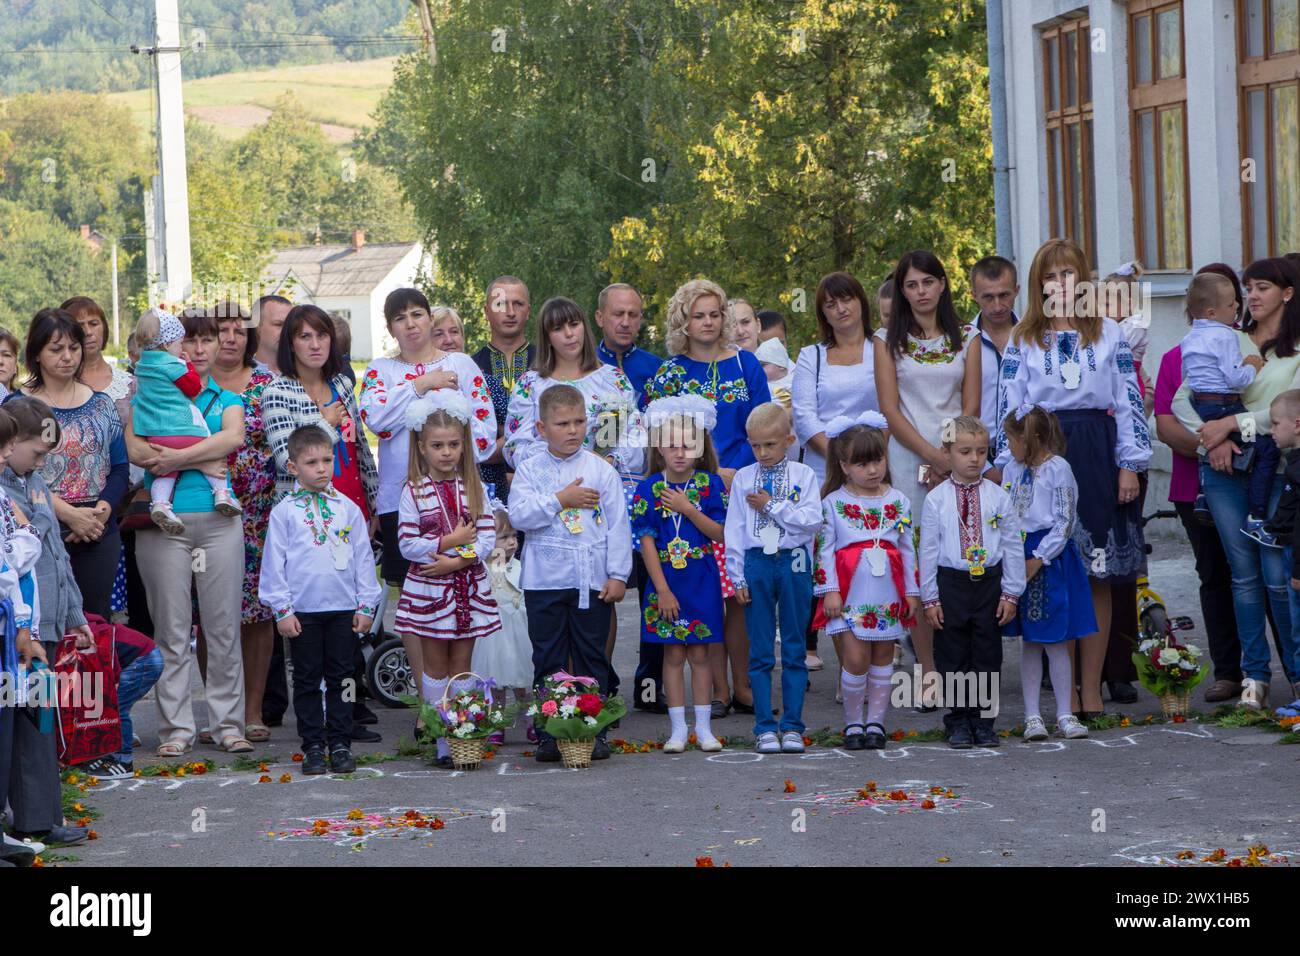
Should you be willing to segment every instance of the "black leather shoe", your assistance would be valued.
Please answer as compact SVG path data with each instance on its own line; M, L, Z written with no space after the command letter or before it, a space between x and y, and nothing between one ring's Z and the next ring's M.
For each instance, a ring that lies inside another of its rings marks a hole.
M538 745L534 759L538 762L560 762L561 756L557 742L553 739L549 739L544 741Z
M729 705L732 712L739 714L753 715L755 711L752 704L745 704L740 702L733 697ZM774 708L772 713L776 714L776 709Z
M981 725L977 725L974 730L973 734L975 746L983 748L996 748L1000 746L1000 740L995 730L991 726Z
M449 770L455 769L453 759L449 756L444 756L442 757L437 757L434 762L434 767L438 769Z
M594 743L592 756L592 760L602 760L609 759L611 755L611 751L607 742L603 739L598 737Z
M668 709L666 703L659 701L653 702L639 702L635 703L633 709L644 712L659 715L666 715ZM718 717L717 713L711 716ZM715 702L716 705L722 702Z
M723 719L728 716L730 709L728 704L720 700L711 701L711 720L718 720ZM666 713L666 704L664 713Z
M322 775L328 773L324 750L318 747L312 747L306 751L301 767L301 774L306 775Z
M953 729L948 737L948 741L951 748L956 749L971 749L974 744L974 737L968 724L962 724Z
M382 737L379 733L354 725L350 738L354 742L374 743L382 741Z
M31 866L35 858L36 854L32 847L15 845L0 839L0 862L10 866L23 867Z
M856 751L866 749L866 742L864 732L864 726L860 724L850 724L845 727L843 735L843 749Z
M1113 702L1124 704L1128 704L1135 703L1138 698L1137 692L1130 682L1122 681L1116 681L1107 683L1108 691Z
M870 750L883 750L886 746L886 738L883 727L878 724L872 723L867 726L864 738L865 749Z
M364 704L358 703L354 708L353 719L354 725L373 725L378 723L379 717Z
M77 845L87 840L89 831L85 828L59 825L44 833L36 834L14 834L18 839L29 838L35 839L49 847L63 847Z
M332 772L341 774L352 773L356 771L357 765L355 758L349 748L342 746L337 746L331 749L329 759L330 767Z

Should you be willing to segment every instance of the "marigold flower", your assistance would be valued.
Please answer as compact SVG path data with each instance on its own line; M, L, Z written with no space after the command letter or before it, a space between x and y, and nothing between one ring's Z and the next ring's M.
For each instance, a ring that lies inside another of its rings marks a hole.
M711 856L702 856L695 859L695 866L698 868L714 868L714 862Z
M265 775L260 776L257 783L267 783L271 782L271 776L263 774Z
M292 761L296 763L304 761L304 755L301 753L294 753L291 758Z
M894 741L899 741L905 738L905 732L901 730L897 730L890 734L890 739Z
M290 783L292 779L292 775L286 772L281 775L279 779L279 783L284 784Z
M91 829L88 831L87 838L89 840L98 840L99 836L96 830Z
M888 793L888 798L892 801L906 801L908 798L906 791L900 790L896 790Z
M358 826L350 829L350 834L354 836L363 836L365 831L363 827Z
M437 830L443 829L445 827L445 823L439 818L435 817L431 824L431 828Z
M359 808L355 808L347 812L347 818L350 820L359 820L363 819L364 815L363 811Z
M792 780L786 779L784 782L784 793L793 793L797 790L796 786Z
M936 805L932 799L926 798L928 799L923 800L921 804L922 809L930 810L934 809Z
M263 761L258 764L258 768L259 772L264 773L268 772L269 768L267 762Z

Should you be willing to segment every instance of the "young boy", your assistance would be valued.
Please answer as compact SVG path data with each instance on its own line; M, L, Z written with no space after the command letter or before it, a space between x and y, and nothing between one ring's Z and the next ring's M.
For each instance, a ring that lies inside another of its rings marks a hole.
M1191 322L1191 329L1181 342L1181 358L1184 381L1192 393L1192 405L1205 422L1248 412L1239 393L1253 382L1264 361L1256 355L1243 358L1233 324L1236 320L1236 294L1231 282L1225 277L1214 273L1203 273L1192 278L1186 297L1186 312ZM1243 436L1235 431L1230 438L1244 450L1234 461L1234 469L1249 473L1248 500L1249 513L1240 532L1266 546L1281 547L1264 528L1271 496L1273 479L1280 457L1278 446L1270 435L1256 434L1252 443L1243 443Z
M812 601L812 542L822 522L820 497L815 472L806 464L787 460L787 451L795 441L789 412L779 403L769 402L754 408L746 423L747 436L757 462L739 469L732 480L725 526L726 566L744 612L749 639L749 672L755 718L756 749L760 754L804 752L802 710L807 683L806 636ZM782 712L779 726L772 709L772 684L778 611L782 638Z
M540 397L536 432L547 443L547 452L521 461L510 489L508 513L511 526L524 533L521 582L533 648L534 684L540 686L546 677L560 670L595 679L603 692L609 690L610 668L605 649L614 603L623 599L632 564L631 529L619 473L602 457L581 448L589 426L583 395L570 385L552 385ZM537 761L554 763L561 758L556 741L538 728ZM607 759L610 753L603 731L597 738L592 759Z
M1278 395L1269 406L1273 438L1286 460L1285 481L1278 503L1272 517L1265 526L1265 531L1287 547L1287 558L1292 567L1290 587L1300 593L1300 519L1300 462L1300 389L1292 389ZM1300 716L1300 680L1292 687L1297 699L1291 703L1277 709L1276 713L1283 717ZM1259 696L1252 687L1247 687L1243 693L1242 704L1253 709L1259 709Z
M287 442L288 472L297 479L292 491L271 510L259 583L259 599L274 611L278 633L289 638L293 664L293 702L303 746L302 774L326 774L325 746L329 747L329 768L335 773L351 773L358 766L350 749L353 732L353 703L343 699L343 683L354 676L353 664L357 635L368 632L381 596L364 517L355 503L335 490L330 480L334 465L332 441L319 427L308 425L294 429ZM322 675L326 683L324 720L320 687Z
M943 445L951 470L950 477L932 490L925 499L921 523L920 571L922 600L927 620L935 630L934 651L936 669L943 678L949 711L943 718L951 748L998 747L993 718L981 716L982 709L994 707L1002 659L1001 627L1013 619L1026 582L1023 549L1014 508L1007 491L980 476L987 466L989 435L981 420L972 416L962 416L944 424ZM954 688L965 688L965 701L952 693Z

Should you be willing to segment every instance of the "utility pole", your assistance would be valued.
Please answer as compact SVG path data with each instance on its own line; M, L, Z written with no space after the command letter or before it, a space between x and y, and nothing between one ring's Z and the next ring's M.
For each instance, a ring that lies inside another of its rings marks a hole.
M158 174L154 178L154 237L151 269L156 268L160 278L159 286L150 297L152 305L161 300L173 305L185 302L192 294L191 254L181 77L181 54L190 47L181 47L177 0L154 0L155 46L146 48L132 47L132 51L153 56L157 120L155 132L158 158Z

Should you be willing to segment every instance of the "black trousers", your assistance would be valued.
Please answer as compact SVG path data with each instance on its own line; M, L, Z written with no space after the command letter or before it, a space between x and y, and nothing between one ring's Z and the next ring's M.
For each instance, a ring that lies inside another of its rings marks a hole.
M1000 674L1002 659L1001 629L997 621L997 608L1001 595L1002 568L998 565L989 569L979 579L972 579L966 570L938 567L937 580L944 621L944 627L936 631L934 637L935 670L943 677L945 690L954 683L948 679L952 674L957 685L971 687L969 675L976 675L975 690L984 687L994 690L993 678L984 675ZM950 708L943 718L949 734L961 724L992 726L994 719L980 717L980 707L967 693L964 703L977 705L957 707L954 701L944 701Z
M1241 652L1232 597L1231 572L1219 535L1214 527L1201 524L1194 516L1194 504L1190 502L1174 502L1174 507L1184 528L1191 546L1200 583L1199 597L1215 680L1242 681Z
M589 592L590 606L585 609L578 608L579 592L577 588L561 589L527 590L525 596L529 633L533 648L534 685L540 687L546 677L559 670L565 670L576 676L588 676L596 679L603 693L610 687L610 670L605 648L613 606L599 599L596 591Z
M18 709L5 706L4 710L14 711L11 746L7 751L0 751L1 759L10 760L12 765L6 792L14 815L14 830L23 833L44 833L63 823L60 768L58 758L58 729L42 734L27 714L27 708ZM42 641L48 661L54 662L57 642Z
M306 612L297 614L302 633L289 639L294 669L294 708L303 748L329 746L349 746L353 727L353 703L343 699L344 682L354 674L353 653L357 640L352 629L353 610L332 612ZM320 684L323 676L326 685L323 717Z
M138 567L135 553L136 531L121 532L122 550L126 557L127 612L129 626L151 637L154 632L153 622L148 608L147 595Z
M111 613L111 596L122 548L121 535L115 525L112 531L107 533L97 542L71 542L66 545L74 578L82 594L84 612L98 614L108 621ZM61 525L60 532L65 535L69 533L69 529Z
M289 696L285 664L284 644L285 640L273 627L273 641L262 705L262 717L264 722L282 720L289 706Z
M638 665L635 672L632 705L641 708L665 701L663 686L663 644L640 641L638 651ZM631 583L637 590L639 599L646 589L648 578L644 563L639 551L634 551ZM637 633L639 638L642 633L639 615ZM612 679L617 682L617 675L613 674Z

